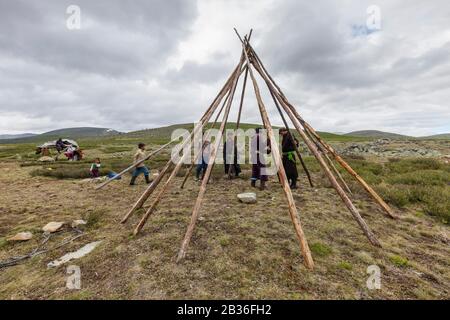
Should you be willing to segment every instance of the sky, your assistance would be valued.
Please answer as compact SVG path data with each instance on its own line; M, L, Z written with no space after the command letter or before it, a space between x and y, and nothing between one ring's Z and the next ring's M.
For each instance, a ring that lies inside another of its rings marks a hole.
M413 0L366 1L232 0L136 0L132 1L106 0L42 0L38 1L0 0L0 134L39 133L60 128L92 126L112 128L121 131L131 131L179 123L197 122L239 61L242 47L232 27L244 34L253 28L252 45L289 100L312 126L321 131L340 132L374 129L418 136L450 132L450 2L446 0L423 1ZM261 123L252 86L247 86L242 122ZM281 125L281 120L263 83L258 81L273 125ZM237 94L229 121L236 121L239 95ZM72 4L80 9L79 13L69 10Z

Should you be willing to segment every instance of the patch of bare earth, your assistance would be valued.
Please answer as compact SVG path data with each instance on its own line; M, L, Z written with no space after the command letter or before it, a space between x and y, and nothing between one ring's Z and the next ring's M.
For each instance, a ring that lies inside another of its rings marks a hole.
M95 185L74 180L60 180L29 176L30 167L21 168L15 163L0 163L0 255L0 260L30 252L42 239L41 227L50 221L68 221L83 218L91 221L82 237L61 248L25 261L17 266L0 269L0 299L164 299L175 298L202 299L224 298L229 299L257 299L262 298L285 299L400 299L450 299L450 256L448 227L427 216L419 215L413 210L400 211L401 220L390 220L367 196L355 195L354 199L362 215L383 245L383 249L371 246L333 189L322 187L311 189L303 178L300 187L294 194L303 227L312 250L316 266L313 272L305 268L284 197L276 180L272 178L268 191L257 191L258 201L255 205L239 203L236 197L239 192L251 191L247 173L240 179L229 181L217 175L209 185L198 222L185 260L177 264L175 259L188 224L199 185L190 178L184 190L179 188L182 178L178 178L138 237L130 235L143 212L139 212L123 225L118 222L146 187L141 179L136 187L128 187L128 178L112 183L100 191L94 190ZM47 269L47 263L96 239L105 241L88 256L69 262L81 267L81 290L66 289L66 265L53 269ZM381 268L381 290L369 290L366 285L368 266L374 264ZM29 242L10 244L3 239L20 231L32 231L35 237ZM53 237L48 245L60 243L68 235L63 233ZM405 264L398 263L398 257L407 260Z

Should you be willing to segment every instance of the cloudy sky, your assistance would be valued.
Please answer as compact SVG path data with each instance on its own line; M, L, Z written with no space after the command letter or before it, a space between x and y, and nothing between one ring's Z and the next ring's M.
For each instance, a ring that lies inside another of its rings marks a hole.
M337 132L371 129L384 130L417 136L450 132L450 4L449 0L417 1L363 1L235 0L166 0L118 1L44 0L40 1L0 0L0 133L42 132L64 127L99 126L128 131L170 124L196 121L212 100L240 58L241 46L233 31L234 26L243 34L253 27L253 46L286 95L304 117L318 130ZM244 122L261 122L252 91L248 91L243 117ZM81 8L80 29L68 29L67 22L71 15L65 11L71 4ZM380 9L380 28L367 9L372 4ZM270 100L265 100L275 125L281 122ZM236 116L235 112L230 115L233 122Z

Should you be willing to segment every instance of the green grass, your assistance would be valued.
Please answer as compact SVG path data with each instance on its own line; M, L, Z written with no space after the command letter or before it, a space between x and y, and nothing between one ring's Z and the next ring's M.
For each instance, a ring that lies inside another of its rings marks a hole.
M329 255L332 253L332 249L328 246L324 244L320 243L316 242L318 243L313 243L310 245L310 249L311 251L314 255L324 257Z
M391 255L389 258L391 262L395 265L399 267L405 267L409 265L409 262L407 258L402 257L398 255Z
M384 200L391 204L401 208L413 205L419 205L424 213L434 216L444 223L449 223L450 219L450 171L449 166L442 163L435 159L421 158L416 159L391 159L386 163L374 163L367 160L353 159L349 160L350 165L370 184L371 184ZM357 192L366 193L357 183L353 182L351 184L353 190ZM347 174L347 181L351 180Z
M352 270L352 264L346 261L341 261L343 262L338 263L337 267L340 269L347 270Z

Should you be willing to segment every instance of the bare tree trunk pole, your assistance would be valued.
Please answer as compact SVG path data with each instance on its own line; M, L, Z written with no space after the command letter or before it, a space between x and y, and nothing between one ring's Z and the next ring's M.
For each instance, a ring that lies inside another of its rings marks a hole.
M393 211L390 207L375 191L372 187L368 185L362 177L356 172L351 167L345 160L336 153L334 149L323 140L321 138L313 128L306 122L300 117L299 120L305 128L307 130L318 140L321 144L345 170L359 182L363 187L382 208L385 212L390 218L397 219L398 217Z
M333 156L338 163L355 178L372 197L383 209L387 213L389 217L396 219L398 217L389 206L385 202L365 181L359 174L352 169L350 165L346 162L336 153L334 149L325 142L317 133L300 115L296 110L289 102L285 96L280 88L269 74L253 48L251 48L252 53L255 57L261 67L273 85L277 90L280 96L285 102L295 115L303 126L314 135L317 139Z
M140 221L136 227L134 231L134 235L137 235L143 227L150 216L151 215L163 196L167 192L169 185L171 181L176 175L179 171L187 154L184 154L176 166L156 197L151 205ZM234 75L233 81L230 84L231 87L228 88L234 91L237 80L241 73L239 69L242 65L243 61L243 57L242 56L238 68L239 72L238 70ZM207 123L209 118L217 107L218 103L217 101L214 108L211 111L210 115L205 119ZM233 100L231 98L230 102Z
M255 68L263 78L269 86L270 90L272 91L291 120L300 135L316 158L335 189L359 225L370 242L375 246L381 247L380 243L364 221L359 212L333 175L326 163L313 143L308 137L302 128L299 121L281 97L278 92L275 91L273 86L263 72L257 63L253 62Z
M154 191L156 189L164 175L165 175L170 167L172 161L169 160L163 170L155 181L150 185L133 206L130 210L124 217L120 223L125 223L131 215L135 210L142 207L145 202ZM202 125L209 120L212 115L225 94L225 93L229 91L230 83L233 78L237 72L242 73L242 70L239 70L239 64L234 70L227 80L225 84L216 96L211 104L205 112L200 119ZM198 128L194 127L193 132L191 133L189 141L193 136L196 131L198 131ZM183 144L182 148L189 142L187 141Z
M281 157L272 127L263 102L260 93L260 91L252 70L250 66L249 69L250 78L251 78L263 122L265 127L268 132L271 145L272 156L275 162L278 172L279 179L288 203L290 216L294 226L300 245L301 252L303 256L305 265L309 269L314 269L314 262L312 258L310 250L299 219L298 218L298 214L292 194L282 162ZM241 40L248 64L250 64L250 60L247 53L247 45Z
M165 166L160 173L145 191L133 206L122 219L120 223L125 223L128 219L133 213L136 210L140 209L148 198L158 186L162 179L168 171L171 166L172 162L168 161Z
M353 170L350 165L339 156L334 149L325 142L317 133L300 115L296 110L289 102L285 96L280 88L269 74L253 48L251 48L252 53L255 57L261 67L269 79L278 92L280 96L305 128L305 129L313 134L317 139L332 155L335 159L349 174L355 178L372 197L383 209L389 217L396 219L398 217L389 206L385 202L375 191L372 187L368 185L365 181L358 173Z
M202 202L206 191L206 187L216 158L218 149L220 145L231 107L235 91L238 81L239 77L236 77L234 81L232 90L231 97L228 102L226 107L224 116L219 130L219 136L214 143L213 149L212 149L207 169L203 177L197 199L194 206L190 222L183 240L178 254L177 261L179 261L185 257L186 251L193 233L198 217ZM242 58L241 65L244 61ZM244 51L245 54L245 48Z
M191 173L195 165L199 159L205 147L203 143L201 150L199 150L195 156L189 168L186 172L183 179L181 186L180 184L180 189L183 189L185 184ZM210 129L214 128L218 120L218 119L222 112L229 98L230 92L228 92L228 94L223 103L214 121L214 122L210 127ZM208 139L210 135L208 134L207 138L204 140Z
M239 129L240 125L241 116L243 105L244 100L247 81L248 75L248 65L245 71L245 72L243 84L240 101L237 120L236 125L236 131ZM237 136L235 131L233 139L234 143L232 153L233 157L232 164L229 164L228 173L228 178L231 179L231 170L233 164L234 166L234 157L235 157L234 153L236 148L235 148L237 144ZM227 158L225 155L225 157L224 162L225 160L224 166L226 163ZM226 156L226 151L225 149L225 154Z

